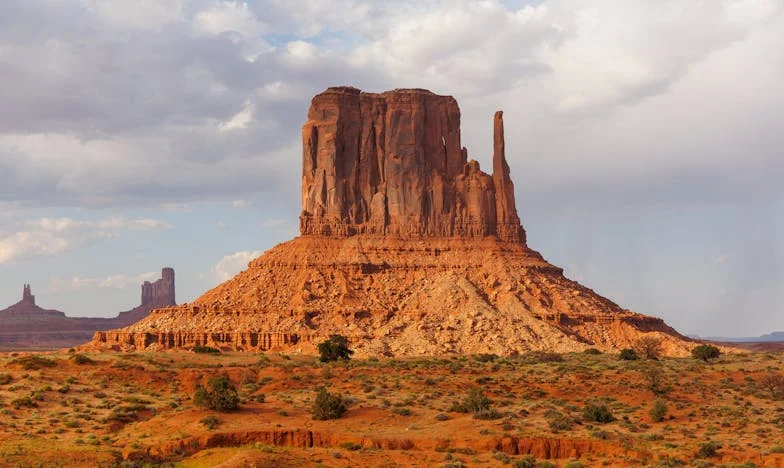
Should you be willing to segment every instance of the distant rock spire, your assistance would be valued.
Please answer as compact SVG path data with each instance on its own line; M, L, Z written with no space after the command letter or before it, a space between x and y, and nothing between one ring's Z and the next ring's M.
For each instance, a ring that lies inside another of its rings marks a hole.
M31 288L30 284L24 284L23 287L23 294L22 301L25 302L35 305L35 297L31 292Z

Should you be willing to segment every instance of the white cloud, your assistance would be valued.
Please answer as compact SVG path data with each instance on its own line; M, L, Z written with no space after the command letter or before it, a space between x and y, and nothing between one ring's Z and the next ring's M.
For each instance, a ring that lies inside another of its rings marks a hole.
M248 100L241 111L240 111L227 121L219 123L219 127L220 131L224 132L232 130L243 129L247 128L249 124L253 121L254 105Z
M261 251L242 251L229 255L225 256L219 260L213 269L213 275L218 282L223 282L228 280L247 267L248 263L252 260L260 256L263 252Z
M239 199L237 200L233 200L232 203L232 207L238 209L243 209L247 208L252 204L248 201L243 199Z
M152 281L158 278L159 273L155 272L149 272L131 276L120 274L103 277L84 277L74 276L69 280L58 277L51 278L48 290L49 293L56 293L87 289L124 289L128 287L137 287L146 281Z
M124 217L112 217L97 221L78 220L64 217L58 218L44 218L34 220L29 220L14 224L21 225L21 228L0 230L0 264L10 263L32 257L56 255L85 244L113 237L122 231L141 231L165 229L173 227L169 222L152 219L128 219Z
M183 20L183 12L184 0L136 0L129 2L110 0L81 0L87 10L92 12L110 24L119 27L141 29L158 29L169 23Z

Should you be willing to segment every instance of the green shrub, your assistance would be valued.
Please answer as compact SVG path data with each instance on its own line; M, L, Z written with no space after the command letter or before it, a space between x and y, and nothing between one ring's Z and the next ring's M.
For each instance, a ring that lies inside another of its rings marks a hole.
M713 457L717 455L717 451L722 448L722 445L715 441L709 441L700 445L697 455L700 458L708 458Z
M12 382L13 379L11 375L6 373L2 373L1 375L0 373L0 385L6 385Z
M26 397L21 397L11 401L11 405L16 409L19 409L23 407L30 408L38 408L38 403L33 399L29 396L24 396Z
M662 344L662 340L655 336L642 336L636 340L633 347L637 354L637 355L646 359L654 360L658 360L661 356L663 352Z
M201 419L200 422L203 425L209 430L213 430L215 428L219 425L220 421L218 417L214 415L210 415Z
M584 407L583 412L583 417L585 420L600 423L607 423L611 422L615 420L615 418L605 404L589 404Z
M691 353L693 358L701 360L706 362L712 359L718 358L721 354L719 348L711 345L700 345L694 348L693 348Z
M198 345L193 348L193 352L201 354L220 354L221 352L219 349L212 347L204 345Z
M630 361L637 360L640 358L639 357L634 349L633 349L628 348L626 349L621 350L619 357L621 360L625 360Z
M94 364L95 361L87 356L83 354L75 354L70 357L76 364L81 365L85 365Z
M236 410L239 406L239 397L237 391L226 376L221 376L210 379L209 384L210 390L201 385L197 385L194 395L193 402L198 406L202 406L217 411L229 411Z
M655 399L651 408L649 411L649 415L652 421L657 422L662 422L666 415L668 409L666 403L661 399Z
M548 423L550 430L555 433L572 429L574 423L573 419L557 411L551 409L546 411L544 415L545 419Z
M536 458L532 455L525 455L522 459L515 461L513 466L516 468L535 468L536 464Z
M57 365L56 361L36 355L32 355L30 356L26 356L15 359L9 362L9 364L13 364L21 366L25 370L39 370L43 368L49 368L54 367Z
M329 339L319 344L318 347L321 362L329 362L341 360L349 360L354 353L354 351L348 348L348 340L345 336L337 335L331 335Z
M582 353L589 355L601 355L602 353L601 351L595 348L588 348Z
M347 407L346 403L341 395L328 392L323 386L317 392L312 412L313 420L325 420L338 419L347 411Z
M462 402L453 404L449 411L464 413L471 413L475 414L490 410L492 402L485 394L481 388L476 387L471 389L470 388L468 395L464 398Z

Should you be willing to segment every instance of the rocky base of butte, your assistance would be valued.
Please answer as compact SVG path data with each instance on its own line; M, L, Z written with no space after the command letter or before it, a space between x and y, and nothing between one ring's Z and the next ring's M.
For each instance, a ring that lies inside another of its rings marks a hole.
M301 236L273 248L249 264L248 269L189 304L155 310L142 321L122 329L96 333L88 348L124 350L183 349L204 345L233 350L271 350L315 353L317 344L332 334L346 335L359 356L399 356L489 353L507 355L536 350L567 352L594 348L612 352L630 346L643 334L660 338L668 355L685 355L693 344L659 319L631 312L570 279L527 245L514 202L514 190L505 156L503 116L499 111L494 118L493 174L484 174L460 144L460 112L455 99L422 90L397 90L380 94L363 93L353 88L331 88L313 99L303 131L303 204L300 219Z

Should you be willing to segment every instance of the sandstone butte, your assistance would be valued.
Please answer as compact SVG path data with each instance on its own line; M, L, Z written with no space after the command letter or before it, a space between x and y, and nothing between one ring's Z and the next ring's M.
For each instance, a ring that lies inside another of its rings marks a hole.
M141 304L133 309L122 312L111 318L87 317L71 317L58 310L43 309L36 304L36 299L29 284L23 286L22 300L13 305L0 311L0 349L10 349L14 350L66 348L76 346L88 340L99 330L108 330L130 325L147 316L151 310L176 304L175 295L175 274L173 268L163 268L161 278L153 282L144 282L141 286Z
M188 304L158 309L139 322L118 330L97 332L86 349L143 350L188 349L200 344L230 350L316 353L316 345L333 333L347 336L359 356L401 356L488 353L507 355L539 350L561 352L579 351L592 347L605 351L619 351L646 334L660 338L667 355L684 355L694 345L658 318L631 312L563 275L563 270L548 263L539 253L529 248L515 205L513 184L505 154L503 113L495 113L492 175L483 172L461 144L460 110L455 99L419 89L401 89L379 94L365 93L350 87L334 87L314 97L302 130L302 210L299 221L301 236L275 246L250 263L247 269Z

